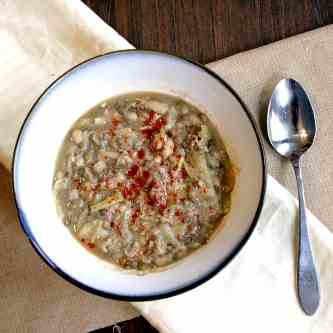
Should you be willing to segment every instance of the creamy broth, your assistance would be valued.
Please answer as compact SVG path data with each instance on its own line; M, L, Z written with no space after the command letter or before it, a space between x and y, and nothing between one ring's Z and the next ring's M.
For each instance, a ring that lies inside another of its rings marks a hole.
M208 117L194 106L176 97L154 93L136 93L116 97L102 103L90 110L74 123L66 137L59 153L53 187L58 213L61 219L79 242L95 254L124 268L145 271L150 271L170 264L189 254L206 243L230 209L230 197L234 182L234 175L231 163L221 138Z

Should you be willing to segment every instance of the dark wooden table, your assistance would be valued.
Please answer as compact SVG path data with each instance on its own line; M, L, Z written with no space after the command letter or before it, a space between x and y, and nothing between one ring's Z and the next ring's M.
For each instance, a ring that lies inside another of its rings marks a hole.
M159 50L183 56L202 63L207 63L246 50L254 48L325 25L333 23L333 0L327 0L112 0L82 0L98 15L138 48ZM121 333L150 333L157 332L140 316L139 318L118 324L121 329ZM113 326L95 332L102 333L119 333Z

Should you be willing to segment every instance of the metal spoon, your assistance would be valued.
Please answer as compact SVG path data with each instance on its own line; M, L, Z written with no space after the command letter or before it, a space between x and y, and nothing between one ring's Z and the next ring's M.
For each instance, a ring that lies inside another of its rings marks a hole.
M314 140L316 132L316 124L315 115L307 95L299 83L291 79L283 79L276 86L271 97L268 110L267 121L267 131L270 142L274 149L280 154L290 160L293 166L297 181L299 201L299 229L298 264L297 280L298 296L301 306L307 315L313 315L319 306L320 296L318 278L315 267L308 232L303 183L300 164L302 155L310 148Z

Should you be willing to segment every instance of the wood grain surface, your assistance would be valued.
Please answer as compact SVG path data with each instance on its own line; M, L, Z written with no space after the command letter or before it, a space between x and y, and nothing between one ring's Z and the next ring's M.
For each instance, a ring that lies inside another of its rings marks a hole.
M325 25L333 23L333 0L172 0L83 0L92 10L133 44L136 48L159 50L186 57L201 63L206 63L226 57L239 52L254 48ZM132 320L120 323L116 326L102 328L94 333L157 333L141 316Z
M327 0L173 0L83 0L92 9L106 22L111 25L122 35L138 48L159 50L188 57L202 63L207 63L245 50L250 49L325 25L333 22L333 0Z

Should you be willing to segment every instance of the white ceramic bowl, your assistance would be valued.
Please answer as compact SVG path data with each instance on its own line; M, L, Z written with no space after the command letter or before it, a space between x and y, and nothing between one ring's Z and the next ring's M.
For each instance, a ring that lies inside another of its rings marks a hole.
M236 255L252 233L262 208L266 182L266 171L264 153L259 133L254 122L244 104L234 91L218 76L206 68L181 58L157 52L133 50L110 53L87 61L70 70L52 84L37 101L22 126L16 146L13 165L13 180L15 197L21 225L38 254L61 276L78 286L93 293L118 299L135 300L156 299L177 294L190 289L207 280L219 271ZM52 194L52 182L57 154L65 135L75 120L92 107L110 97L134 91L156 91L179 96L207 112L219 128L232 160L239 170L232 198L232 207L224 222L225 226L202 248L165 271L138 276L116 268L91 254L75 240L57 216L55 204Z

